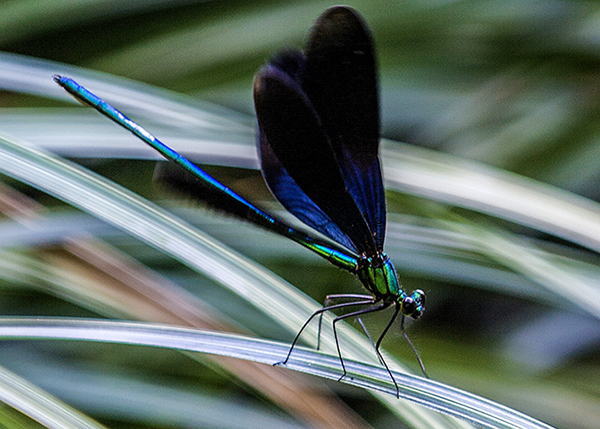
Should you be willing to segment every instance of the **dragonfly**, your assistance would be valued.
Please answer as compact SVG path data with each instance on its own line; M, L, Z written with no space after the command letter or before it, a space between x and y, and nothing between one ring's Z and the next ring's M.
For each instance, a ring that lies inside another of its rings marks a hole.
M223 212L248 221L297 242L336 266L355 275L370 294L339 294L327 296L324 306L311 315L296 335L284 360L273 365L286 365L302 332L315 317L332 310L348 310L333 319L333 333L342 370L341 381L347 374L336 327L339 321L355 316L370 339L360 317L394 307L391 318L373 345L378 358L389 374L399 397L399 388L379 349L384 338L400 314L401 332L416 356L423 374L427 376L423 363L405 331L405 318L418 319L425 310L426 293L418 288L410 294L404 292L389 256L383 251L386 225L386 203L379 156L379 96L376 58L372 36L363 18L354 8L336 5L323 12L312 27L305 50L288 49L275 55L255 76L253 90L258 127L258 148L263 176L271 192L284 208L313 230L294 227L257 207L221 183L103 100L68 77L55 75L53 80L79 101L90 106L131 132L179 167L165 169L162 179L175 188Z

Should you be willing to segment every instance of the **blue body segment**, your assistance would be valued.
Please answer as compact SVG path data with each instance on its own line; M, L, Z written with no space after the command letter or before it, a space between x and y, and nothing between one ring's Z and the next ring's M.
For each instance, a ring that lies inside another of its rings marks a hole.
M329 243L295 229L261 210L221 183L183 156L167 146L142 127L124 115L119 111L71 79L63 76L54 76L54 80L75 98L83 103L91 106L118 124L130 131L160 153L167 159L179 165L203 181L204 185L221 194L222 198L227 199L246 211L246 219L267 229L274 231L295 241L318 254L333 264L348 271L355 271L358 266L358 257L347 251L337 249Z

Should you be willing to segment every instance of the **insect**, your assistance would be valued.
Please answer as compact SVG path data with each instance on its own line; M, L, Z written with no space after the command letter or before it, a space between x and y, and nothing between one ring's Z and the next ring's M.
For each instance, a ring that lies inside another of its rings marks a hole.
M401 330L417 358L422 371L426 375L422 362L404 331L405 317L419 318L424 311L425 293L418 289L408 295L401 287L393 265L383 250L386 224L386 203L378 154L379 140L379 107L376 60L371 35L361 16L354 9L344 6L336 6L326 10L317 20L309 37L305 51L289 50L278 54L257 73L253 85L255 106L258 122L258 143L263 176L272 193L286 209L308 226L324 235L325 239L312 232L299 230L259 209L157 139L117 110L68 77L54 76L55 81L78 100L89 105L133 133L165 157L181 167L176 174L171 170L167 178L171 185L220 210L251 222L291 239L316 253L334 265L356 275L371 295L346 294L329 296L327 300L338 304L324 306L308 319L296 336L284 361L276 364L286 364L302 332L314 317L330 310L351 308L355 310L336 317L333 322L333 331L344 378L346 371L337 335L336 322L351 317L356 317L394 307L393 315L374 345L378 358L385 367L398 391L398 386L379 350L382 341L397 317L401 314Z

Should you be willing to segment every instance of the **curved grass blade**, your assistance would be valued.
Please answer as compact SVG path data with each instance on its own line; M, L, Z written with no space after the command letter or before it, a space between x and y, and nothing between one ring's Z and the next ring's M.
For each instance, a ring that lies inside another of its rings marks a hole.
M238 335L219 333L153 324L87 319L25 318L0 318L0 338L13 340L40 339L93 341L172 348L190 351L215 354L269 364L285 355L289 344L260 339L253 339ZM395 373L400 389L401 398L468 421L487 428L550 429L550 426L496 403L434 381L402 373ZM298 349L298 358L289 364L289 368L310 374L335 380L339 379L338 356L307 349ZM343 382L353 385L395 395L396 390L389 379L387 372L378 366L348 360L349 376Z
M58 73L69 74L101 91L133 115L176 128L184 128L188 130L206 130L221 131L220 137L226 140L233 137L238 140L244 137L253 141L255 136L252 122L245 116L226 108L142 83L91 70L55 62L8 53L0 52L0 89L33 94L63 101L72 104L79 104L65 92L56 92L56 86L49 76Z
M10 406L50 429L102 429L106 427L84 415L41 389L4 368L0 366L0 401Z
M591 249L600 253L600 204L589 199L544 183L500 169L438 152L401 143L383 140L382 159L384 160L386 184L390 189L474 210L537 229Z

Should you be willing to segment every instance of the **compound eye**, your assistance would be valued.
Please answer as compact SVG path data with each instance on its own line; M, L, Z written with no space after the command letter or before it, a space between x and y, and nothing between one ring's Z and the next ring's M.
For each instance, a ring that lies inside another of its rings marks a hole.
M425 307L426 303L426 295L424 291L420 289L418 289L413 292L413 296L417 297L417 300L419 300L422 307Z
M415 300L411 297L410 296L405 298L402 302L402 313L406 315L412 316L412 315L416 310L416 305Z

